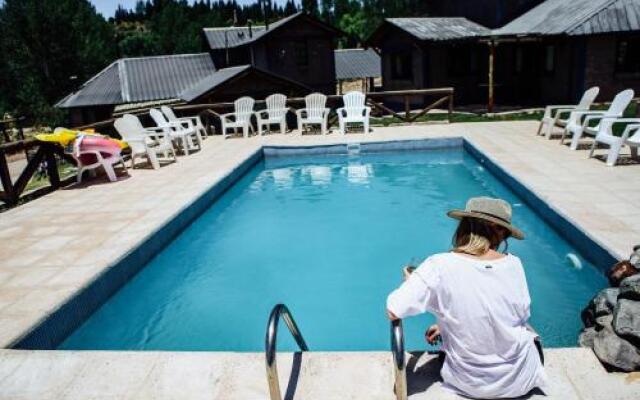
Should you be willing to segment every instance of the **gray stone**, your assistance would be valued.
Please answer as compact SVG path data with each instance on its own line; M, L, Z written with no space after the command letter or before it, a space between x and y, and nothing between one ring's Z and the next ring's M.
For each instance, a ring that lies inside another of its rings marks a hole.
M602 290L595 296L593 298L582 312L581 316L585 327L591 327L595 325L600 325L599 327L603 326L597 322L604 316L612 315L617 299L619 292L619 288L607 288Z
M640 301L640 274L637 274L626 278L621 282L620 287L620 292L618 296L619 299L629 299L631 300Z
M582 330L580 334L578 339L578 343L580 347L593 348L593 343L594 339L597 334L598 333L594 327L589 327L591 328L586 328Z
M607 326L596 335L593 341L593 349L598 358L604 363L625 371L633 371L640 368L640 353L631 343L620 337L614 332L612 328Z
M640 346L640 302L627 299L620 299L617 304L615 310L612 325L615 332L637 346Z

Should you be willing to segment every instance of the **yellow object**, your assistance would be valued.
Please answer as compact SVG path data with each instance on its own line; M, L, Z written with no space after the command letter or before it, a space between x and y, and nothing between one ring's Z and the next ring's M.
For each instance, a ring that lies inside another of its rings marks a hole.
M41 134L35 135L36 139L40 141L57 143L63 146L63 147L68 145L76 139L79 134L85 134L104 137L116 142L122 150L128 147L127 143L121 140L115 139L96 133L94 129L89 129L80 131L63 128L56 128L54 132L50 134Z

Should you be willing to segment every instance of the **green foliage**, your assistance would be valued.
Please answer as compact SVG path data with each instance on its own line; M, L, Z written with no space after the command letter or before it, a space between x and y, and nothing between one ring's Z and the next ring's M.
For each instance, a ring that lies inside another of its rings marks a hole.
M227 26L236 23L243 26L249 19L258 24L264 22L265 16L273 21L302 10L319 17L348 34L341 42L342 46L355 46L360 41L367 38L385 17L426 15L428 2L421 0L298 0L287 0L284 4L270 0L257 0L251 5L240 5L234 0L139 0L133 10L119 7L114 17L106 21L87 0L0 0L0 51L3 56L0 60L0 113L6 112L30 117L37 123L56 125L65 115L52 106L117 58L196 52L203 51L202 27Z
M75 89L76 82L83 82L114 59L115 53L113 42L113 28L98 14L88 0L6 0L0 11L0 52L5 55L0 61L0 69L2 76L1 103L7 104L10 111L33 118L36 123L58 122L61 116L60 112L51 106L63 95Z

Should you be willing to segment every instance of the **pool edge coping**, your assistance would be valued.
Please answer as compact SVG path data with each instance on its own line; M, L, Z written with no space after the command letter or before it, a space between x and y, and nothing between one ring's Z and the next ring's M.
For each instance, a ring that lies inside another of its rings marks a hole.
M227 173L207 187L191 201L188 201L140 240L110 263L89 282L70 295L67 299L42 317L28 329L9 342L5 349L44 350L56 350L59 345L129 281L160 251L164 248L253 167L265 158L274 156L267 153L272 150L291 150L301 156L305 150L342 147L346 149L354 143L336 143L316 145L276 145L262 144L246 158L239 162ZM357 143L359 146L370 147L396 145L400 147L379 150L380 152L461 147L482 164L487 165L480 160L488 161L490 171L496 178L530 205L539 216L583 254L591 254L593 246L588 246L590 242L604 254L597 257L602 261L608 256L608 260L616 260L615 252L599 241L586 231L577 226L576 222L554 206L546 202L543 197L502 167L491 157L481 150L464 135L456 135L437 138L397 139ZM94 297L87 299L89 304L83 304L83 296L95 295L97 290L104 290L99 300ZM567 229L572 230L580 236L581 242L576 243ZM541 206L551 212L554 218L550 219L539 209ZM109 274L123 274L113 277L109 280ZM337 153L315 153L305 154L336 154ZM412 144L419 147L404 146ZM133 265L126 265L133 260ZM372 150L366 154L377 152ZM69 321L72 316L76 320ZM103 287L105 283L110 287Z

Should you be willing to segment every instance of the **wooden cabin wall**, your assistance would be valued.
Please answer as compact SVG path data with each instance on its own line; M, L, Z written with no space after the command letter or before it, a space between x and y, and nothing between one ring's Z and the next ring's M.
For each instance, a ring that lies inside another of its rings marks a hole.
M487 61L488 53L487 46L479 43L471 42L456 42L443 43L433 42L425 46L425 58L426 62L425 73L428 78L424 79L429 83L429 87L441 87L452 86L455 90L455 103L459 105L481 104L487 101L487 89L482 84L487 82Z
M394 32L385 36L380 44L381 58L381 70L383 86L383 91L406 90L426 88L429 84L427 77L428 73L425 55L426 49L416 42L409 35ZM404 108L404 99L401 97L388 97L384 103L396 109L400 109ZM424 99L417 97L411 101L411 107L421 107L424 103ZM407 69L408 73L399 75L399 69ZM405 64L400 68L398 64Z
M599 101L610 101L619 91L630 88L635 90L636 96L640 96L640 70L632 71L619 71L616 65L616 59L622 54L618 54L620 41L635 42L637 47L640 42L640 34L633 35L612 35L594 36L587 38L586 43L585 72L585 87L590 87L596 85L600 87ZM634 51L631 45L628 50Z
M315 90L327 94L336 94L336 82L334 52L335 47L334 34L301 19L290 23L273 33L268 38L253 45L255 65L258 67L299 82Z

